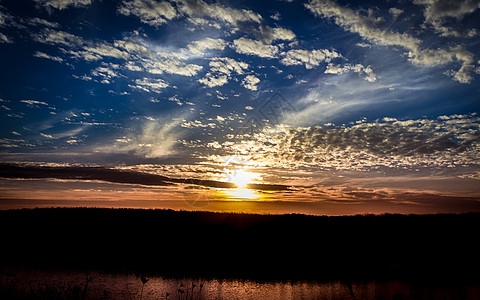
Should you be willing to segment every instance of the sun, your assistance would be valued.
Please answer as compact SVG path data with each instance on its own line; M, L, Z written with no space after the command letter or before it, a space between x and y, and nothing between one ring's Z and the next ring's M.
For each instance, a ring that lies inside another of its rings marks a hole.
M260 179L260 175L259 174L240 169L241 170L234 170L230 173L227 176L228 181L229 181L233 183L238 187L236 188L245 188L248 184Z

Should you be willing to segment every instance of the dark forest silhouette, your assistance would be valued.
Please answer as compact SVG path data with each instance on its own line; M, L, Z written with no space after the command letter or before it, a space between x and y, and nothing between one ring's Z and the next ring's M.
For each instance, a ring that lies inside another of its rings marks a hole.
M258 279L348 279L363 280L378 279L465 280L479 277L480 258L477 245L480 214L438 215L373 215L351 216L263 215L162 210L107 209L88 208L49 208L41 209L0 211L1 241L2 246L1 267L12 266L84 270L88 269L115 272L139 272L171 276L228 277Z

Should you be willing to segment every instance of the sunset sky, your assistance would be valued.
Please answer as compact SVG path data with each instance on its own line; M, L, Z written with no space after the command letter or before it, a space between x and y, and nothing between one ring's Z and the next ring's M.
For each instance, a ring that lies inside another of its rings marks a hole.
M296 1L108 0L0 0L0 209L51 206L133 207L270 213L345 214L368 213L426 213L480 211L480 0L333 1L327 0Z

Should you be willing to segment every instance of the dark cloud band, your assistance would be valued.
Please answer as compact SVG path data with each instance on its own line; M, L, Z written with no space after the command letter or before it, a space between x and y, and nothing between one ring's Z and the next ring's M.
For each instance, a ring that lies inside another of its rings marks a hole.
M231 182L224 182L212 180L208 180L181 178L170 178L165 176L125 170L114 169L103 167L65 166L47 166L31 165L9 164L0 164L0 177L16 179L51 179L84 180L99 180L113 183L130 184L134 184L150 186L165 186L172 185L176 183L185 184L190 184L215 188L236 188L237 186ZM246 187L253 189L268 191L288 190L289 186L283 185L259 184L251 184Z

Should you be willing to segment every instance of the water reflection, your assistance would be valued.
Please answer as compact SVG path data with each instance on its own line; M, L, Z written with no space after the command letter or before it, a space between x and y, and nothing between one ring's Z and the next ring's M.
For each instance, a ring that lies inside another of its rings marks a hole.
M460 295L465 299L475 299L475 294L478 289L478 283L458 284L427 285L413 284L407 282L393 281L348 282L340 281L327 282L311 281L286 281L262 282L250 280L186 278L178 279L158 277L149 277L143 288L142 299L236 299L240 300L253 299L352 299L352 294L355 299L414 299L421 295L427 295L432 299L455 298ZM52 293L59 292L66 296L79 291L86 291L86 299L139 299L142 292L142 277L131 274L119 274L89 273L92 279L85 290L85 279L86 273L80 272L66 272L13 270L8 272L10 277L0 285L0 296L7 288L10 296L18 294L47 299Z

